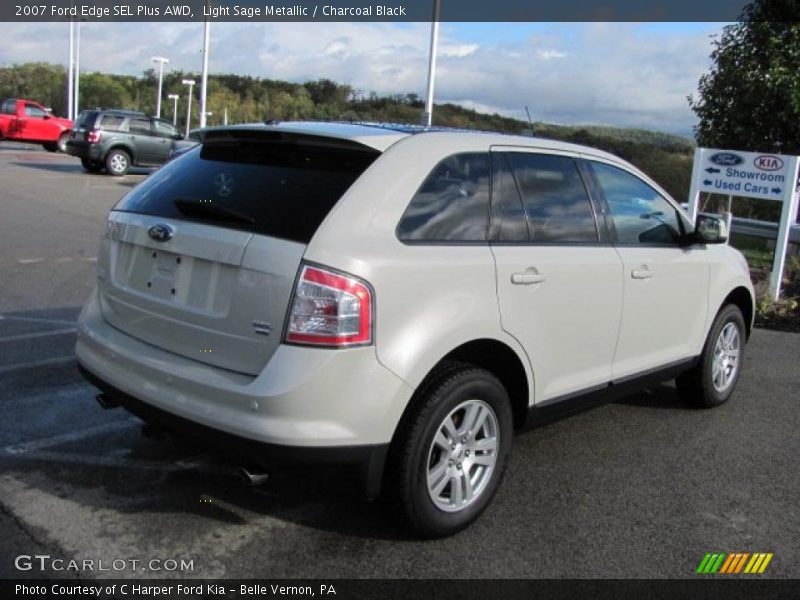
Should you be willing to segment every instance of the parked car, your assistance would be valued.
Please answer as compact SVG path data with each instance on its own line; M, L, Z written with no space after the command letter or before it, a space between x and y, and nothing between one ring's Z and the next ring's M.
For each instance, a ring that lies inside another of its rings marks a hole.
M0 106L0 139L37 144L41 144L49 152L66 151L66 143L69 138L73 124L71 120L57 117L53 115L51 110L31 100L7 99Z
M621 158L591 148L542 139L470 132L426 131L414 134L400 128L347 124L284 123L206 129L201 147L168 164L127 194L110 213L99 253L97 286L80 316L76 354L83 374L100 389L103 406L121 405L146 420L175 431L192 432L240 455L254 477L285 465L342 463L360 467L369 497L382 493L400 520L422 537L450 535L473 522L493 498L507 464L514 431L655 382L676 379L679 394L700 407L718 406L730 398L740 375L753 318L754 295L744 257L726 244L725 222L703 214L694 224L661 187Z
M66 145L68 153L81 159L82 166L89 172L101 172L104 168L109 175L124 176L132 166L157 166L166 162L176 144L182 137L170 122L145 115L138 112L115 110L90 110L80 113L73 133Z

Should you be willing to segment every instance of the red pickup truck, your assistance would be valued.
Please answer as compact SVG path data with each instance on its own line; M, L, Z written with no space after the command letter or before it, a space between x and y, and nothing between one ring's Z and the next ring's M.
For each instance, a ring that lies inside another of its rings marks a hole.
M66 152L66 146L73 124L70 120L53 116L51 112L39 104L29 100L7 99L0 106L0 139L42 144L45 149L51 152Z

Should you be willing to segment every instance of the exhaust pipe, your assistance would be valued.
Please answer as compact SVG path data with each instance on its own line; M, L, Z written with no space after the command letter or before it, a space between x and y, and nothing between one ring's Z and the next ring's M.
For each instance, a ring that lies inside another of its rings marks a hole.
M105 410L116 408L120 405L112 398L112 397L105 393L101 393L96 395L96 400L101 407Z
M269 475L267 472L260 471L246 467L240 467L236 472L238 477L247 485L251 487L259 486L267 482Z

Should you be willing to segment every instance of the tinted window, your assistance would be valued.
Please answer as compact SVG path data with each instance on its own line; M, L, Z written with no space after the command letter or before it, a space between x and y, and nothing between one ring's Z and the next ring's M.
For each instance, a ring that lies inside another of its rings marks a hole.
M119 115L104 114L102 118L100 125L100 129L107 131L121 131L124 121L124 117ZM132 121L130 126L134 126ZM149 130L145 133L149 133Z
M526 153L509 153L508 158L520 191L527 215L532 242L569 243L594 242L599 240L591 203L575 162L571 158L560 156Z
M635 176L621 169L603 163L591 162L591 166L607 202L617 242L621 244L675 244L679 242L682 230L677 210L653 188Z
M10 99L3 102L1 112L5 114L16 114L16 100Z
M161 137L174 138L178 133L176 129L171 125L164 123L160 121L153 121L154 127L157 136Z
M514 178L505 155L501 153L492 153L492 194L491 203L492 241L529 241L529 235L526 216Z
M133 134L142 135L150 135L150 123L148 119L131 118L128 125L128 132Z
M25 106L25 114L27 117L38 118L44 118L46 112L37 106L28 104L27 104Z
M75 121L74 126L74 130L84 130L93 128L98 115L97 111L81 111Z
M262 135L251 132L225 134L224 139L210 140L190 151L179 160L168 163L149 177L120 201L116 209L120 210L202 222L220 226L248 230L275 237L308 243L322 221L341 196L379 154L367 149L315 144L305 138L271 133ZM201 203L219 207L218 215L209 210L182 212L176 207L175 200L184 206L191 203ZM252 218L252 224L236 219L225 218L224 211Z
M397 228L398 239L405 241L429 241L433 242L456 241L486 241L487 235L489 204L489 153L453 155L440 162L426 179L409 204Z

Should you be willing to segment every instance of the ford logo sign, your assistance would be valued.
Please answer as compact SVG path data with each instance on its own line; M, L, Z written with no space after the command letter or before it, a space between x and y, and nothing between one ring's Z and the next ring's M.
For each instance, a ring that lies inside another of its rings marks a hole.
M158 242L165 242L171 240L174 234L174 229L168 224L159 223L150 227L148 230L149 237Z
M742 164L745 161L742 157L736 154L728 152L721 152L712 155L709 160L717 165L724 166L734 166Z

